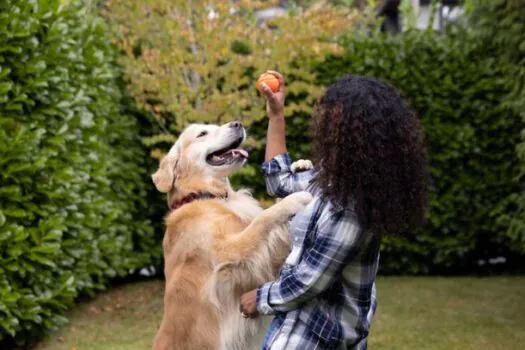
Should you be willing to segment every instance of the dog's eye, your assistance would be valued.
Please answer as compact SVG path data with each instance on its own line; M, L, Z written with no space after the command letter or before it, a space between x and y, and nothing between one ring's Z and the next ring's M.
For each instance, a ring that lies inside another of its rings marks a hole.
M199 138L207 135L209 133L207 131L203 131L196 137Z

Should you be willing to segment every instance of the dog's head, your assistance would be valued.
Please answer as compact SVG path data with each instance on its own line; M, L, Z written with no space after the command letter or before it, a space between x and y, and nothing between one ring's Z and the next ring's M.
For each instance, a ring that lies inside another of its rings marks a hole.
M239 168L245 163L248 154L245 150L237 148L245 141L246 133L240 122L235 121L219 126L215 125L193 124L186 128L181 134L166 156L161 160L159 169L151 176L156 187L160 192L169 193L178 189L182 186L190 187L209 186L226 179L228 175ZM191 190L203 190L203 188L191 188Z

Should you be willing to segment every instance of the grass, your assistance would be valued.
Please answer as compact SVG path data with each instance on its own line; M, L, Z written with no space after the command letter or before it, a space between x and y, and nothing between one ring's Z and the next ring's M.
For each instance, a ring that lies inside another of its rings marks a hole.
M378 281L378 291L379 305L370 337L370 349L463 349L489 350L496 349L521 349L525 341L525 277L510 277L508 278L383 278Z
M35 348L40 350L120 350L151 349L152 340L162 317L163 299L163 283L159 281L149 281L130 284L117 287L108 292L100 294L94 300L80 303L67 314L70 323L51 335Z
M525 277L456 278L426 277L383 277L378 279L378 289L379 305L369 339L369 349L400 349L482 349L521 349L525 343ZM150 349L153 338L161 317L162 309L163 283L159 281L149 281L120 286L88 302L82 302L67 315L72 322L51 335L35 348L38 350L133 350Z

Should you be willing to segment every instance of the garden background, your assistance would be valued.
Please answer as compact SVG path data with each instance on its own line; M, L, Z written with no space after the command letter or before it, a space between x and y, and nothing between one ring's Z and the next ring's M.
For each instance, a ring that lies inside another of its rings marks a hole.
M248 127L249 163L233 178L235 187L249 187L259 199L267 201L259 165L263 158L266 123L263 101L253 87L258 75L268 69L280 70L287 78L288 147L293 158L309 158L309 118L313 105L325 86L347 73L378 77L396 85L421 117L429 149L432 174L431 199L427 223L422 230L383 239L381 275L473 275L514 274L523 272L525 251L525 87L525 11L520 0L474 0L462 2L463 15L443 30L417 29L407 0L402 7L405 31L395 36L379 32L375 0L365 6L347 1L290 1L283 15L263 20L259 14L276 3L271 1L111 0L5 0L0 5L0 349L28 346L66 321L65 312L77 300L137 276L144 267L161 267L162 218L167 211L164 198L155 192L149 174L188 122L222 123L236 119ZM493 280L475 288L491 290L524 280L517 277L509 280ZM395 290L404 280L391 278L382 283ZM437 283L450 283L436 277L425 279Z

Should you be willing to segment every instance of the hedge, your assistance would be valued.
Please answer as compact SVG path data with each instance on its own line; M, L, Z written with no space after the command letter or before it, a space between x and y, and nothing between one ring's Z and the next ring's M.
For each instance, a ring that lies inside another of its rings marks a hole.
M514 87L505 100L509 107L514 108L521 114L521 118L525 121L525 23L523 19L525 12L522 0L475 0L476 5L470 19L470 24L479 35L479 40L490 46L493 54L500 56L507 65L511 63ZM521 168L520 177L522 185L522 193L518 200L519 205L518 214L502 218L510 221L509 235L512 240L515 249L525 253L525 180L525 134L525 128L521 133L521 142L517 147L518 155L521 161Z
M424 125L430 155L433 184L428 222L423 230L402 236L385 238L383 248L383 272L425 273L430 272L456 272L472 270L478 262L501 256L509 258L513 256L507 235L508 222L500 217L514 214L516 209L516 194L521 189L517 179L519 161L515 152L524 123L517 112L503 103L503 99L513 87L510 67L499 60L488 47L476 40L476 34L463 29L453 29L445 35L428 31L412 31L399 37L349 38L343 42L347 52L341 57L336 57L319 67L321 77L328 83L344 72L378 77L390 82L401 90L417 111Z
M102 20L88 12L81 1L60 1L5 0L0 3L0 300L0 344L2 348L13 346L13 341L22 343L64 322L63 312L80 293L91 293L105 287L109 279L128 274L129 270L143 266L159 255L146 201L149 177L146 171L144 151L139 140L140 129L135 117L125 113L119 80L120 72L115 62L115 51L108 38L108 29Z
M428 273L464 273L478 270L478 263L488 265L488 260L500 256L507 258L507 266L523 256L514 251L508 236L510 218L516 217L517 195L521 189L518 181L519 163L515 150L520 138L520 132L525 126L517 111L505 103L505 98L513 87L512 68L498 57L471 31L454 28L445 35L431 31L410 31L394 37L377 34L366 36L356 34L348 35L342 40L343 54L330 57L317 65L318 84L327 85L346 73L376 77L391 83L400 90L416 110L423 122L431 159L431 171L433 180L428 221L423 230L402 235L385 237L383 241L381 273L415 274ZM288 147L295 158L308 157L309 151L308 129L310 116L297 113L288 119ZM258 195L264 194L263 180L258 176L237 178L237 183L255 187ZM250 127L251 135L264 140L267 123L263 121ZM252 150L252 175L257 172L257 164L263 160L263 146ZM298 95L290 95L291 101L302 97Z

